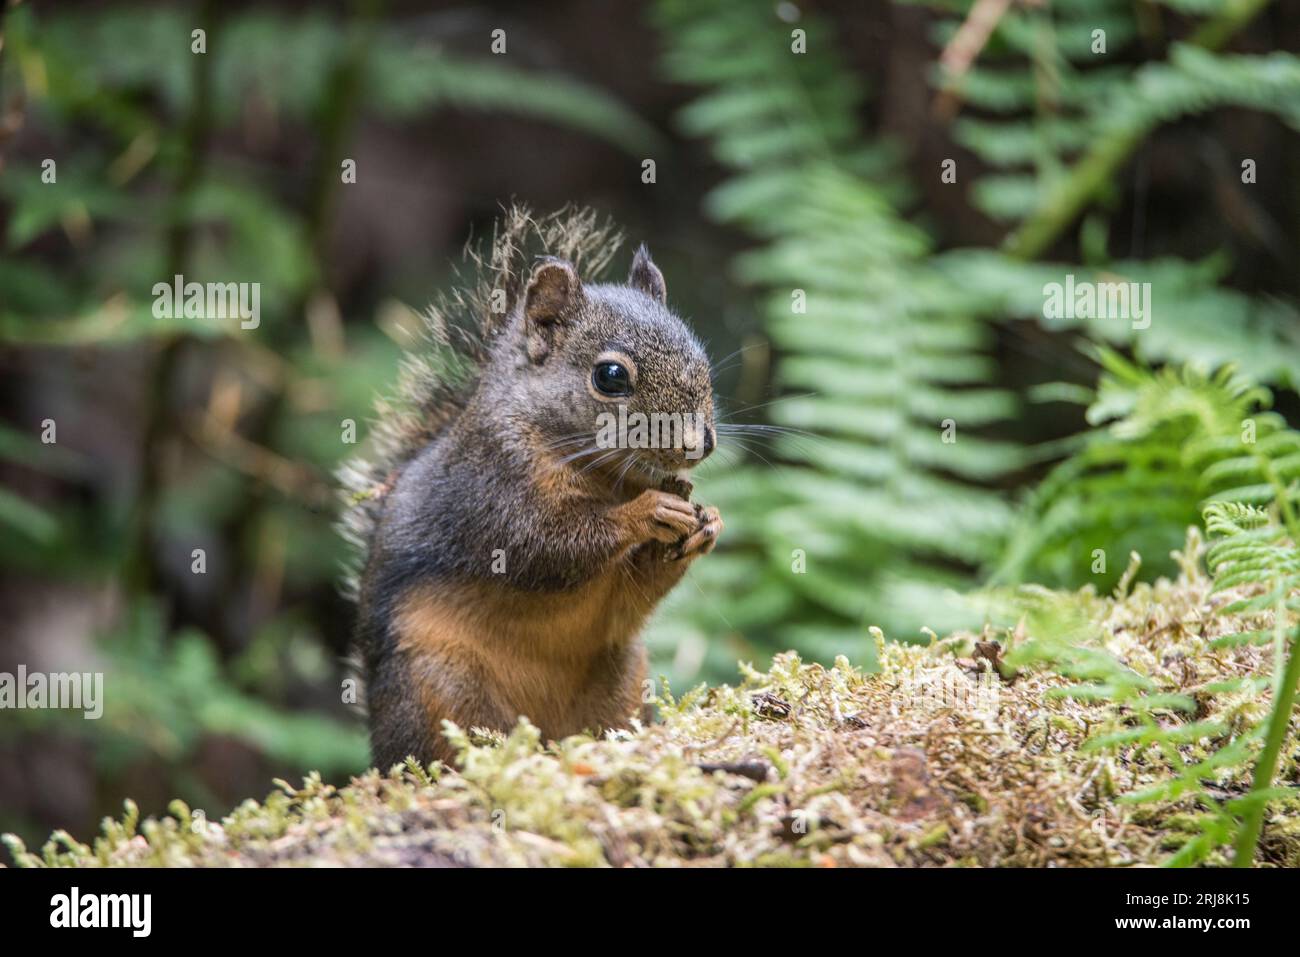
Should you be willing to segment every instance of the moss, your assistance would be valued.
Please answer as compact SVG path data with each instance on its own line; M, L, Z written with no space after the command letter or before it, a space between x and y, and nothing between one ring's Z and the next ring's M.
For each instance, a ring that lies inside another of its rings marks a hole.
M526 720L507 735L474 734L449 726L460 755L456 769L413 764L364 775L338 788L311 774L299 787L282 781L263 802L247 801L219 823L175 801L166 817L141 821L134 803L89 847L60 832L37 854L6 838L20 865L83 866L465 865L1078 866L1160 863L1203 830L1213 810L1191 792L1134 804L1130 796L1173 778L1172 768L1211 755L1267 712L1273 652L1266 644L1218 642L1214 639L1261 625L1222 613L1225 599L1194 573L1177 581L1139 586L1115 600L1080 592L1067 600L1087 612L1097 637L1071 648L1071 661L1103 650L1175 704L1151 712L1166 730L1193 730L1157 746L1141 739L1142 723L1127 704L1064 690L1078 681L1017 652L1037 639L1026 625L995 634L956 634L919 646L889 643L873 628L879 671L867 674L840 657L831 669L783 653L764 672L742 664L740 685L697 689L676 700L665 690L659 723L595 739L583 736L547 743ZM1299 800L1287 795L1271 804L1259 860L1293 866L1300 860ZM1246 791L1254 751L1217 771L1208 786L1226 802ZM1000 638L1014 667L999 663L991 638ZM1284 785L1297 775L1294 756L1283 764ZM1208 852L1209 863L1225 863L1221 846ZM1285 754L1295 755L1295 721Z

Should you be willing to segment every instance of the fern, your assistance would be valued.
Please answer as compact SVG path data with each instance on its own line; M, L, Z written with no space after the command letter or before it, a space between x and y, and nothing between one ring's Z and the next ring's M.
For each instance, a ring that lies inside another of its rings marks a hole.
M1058 587L1075 587L1089 581L1103 588L1112 587L1123 568L1112 559L1137 552L1147 560L1152 573L1171 573L1174 564L1165 558L1183 539L1186 527L1199 521L1201 505L1209 497L1270 500L1273 493L1255 458L1241 450L1257 448L1267 455L1275 454L1283 475L1293 474L1297 465L1284 455L1293 439L1280 416L1266 411L1271 394L1227 366L1211 376L1193 367L1150 371L1107 349L1096 351L1104 372L1087 416L1094 429L1070 441L1074 453L1057 465L1030 495L1017 518L993 578L999 582L1035 581Z
M1240 613L1271 613L1274 656L1273 704L1267 719L1252 731L1264 741L1255 767L1251 792L1237 809L1242 815L1240 827L1235 830L1236 866L1248 866L1253 862L1268 802L1289 793L1287 789L1274 788L1273 783L1292 721L1300 675L1300 569L1300 529L1293 503L1296 496L1295 485L1281 486L1282 469L1267 453L1251 455L1252 466L1267 474L1278 495L1273 510L1229 500L1210 503L1205 510L1206 528L1218 539L1207 554L1207 565L1215 576L1216 590L1247 589L1251 592L1231 603L1225 610ZM1300 433L1288 433L1293 445L1300 442Z
M1272 784L1292 719L1300 676L1300 520L1296 515L1300 495L1300 432L1280 428L1248 449L1235 449L1206 468L1207 481L1235 483L1231 489L1218 492L1205 509L1206 529L1218 539L1206 557L1218 590L1253 588L1257 591L1230 604L1232 612L1272 612L1274 657L1273 705L1263 733L1263 747L1255 768L1250 802L1242 808L1243 822L1236 835L1236 865L1247 866L1253 861L1267 804L1278 792ZM1209 455L1224 448L1223 443L1210 443L1202 447ZM1259 504L1271 490L1272 500L1267 510Z
M868 144L855 119L862 92L837 57L826 24L804 16L796 24L807 33L808 54L791 53L791 27L764 5L666 0L655 8L668 45L666 61L671 77L703 89L680 117L688 132L705 138L732 175L709 195L706 208L719 220L739 227L761 244L735 260L736 275L761 291L766 332L779 351L775 383L783 397L769 407L777 428L816 435L782 434L773 444L773 459L757 478L747 469L742 480L762 495L730 504L752 536L730 559L748 562L738 595L773 594L783 617L805 623L796 638L817 657L861 650L862 618L914 635L921 624L952 625L943 596L989 556L1009 514L1003 500L980 484L1016 465L1017 449L981 436L981 428L1005 420L1015 407L1010 394L990 386L994 373L987 325L969 314L961 291L926 264L931 240L899 215L895 204L904 198L890 148ZM703 605L705 620L734 622L746 612L739 604L719 608ZM944 420L955 420L957 442L942 441ZM728 557L720 554L706 574L725 575ZM732 434L734 444L749 445L750 434ZM793 638L788 628L776 640L785 648Z
M889 148L865 145L854 118L862 93L837 62L824 25L805 16L784 24L762 5L666 2L657 6L670 75L706 90L681 116L688 131L705 137L732 174L708 199L709 211L764 243L737 260L737 274L765 292L765 330L779 350L776 383L786 396L770 412L778 426L816 432L818 442L786 436L777 441L775 508L748 508L742 495L732 505L751 537L743 554L754 563L727 580L722 560L703 572L770 597L769 611L810 622L810 632L848 636L864 615L905 633L922 621L955 625L937 595L985 560L1007 514L1000 501L979 486L1021 462L1020 451L964 432L955 447L940 447L936 424L960 406L961 427L995 425L1015 407L1011 396L990 387L989 323L1026 316L1057 332L1077 328L1095 339L1132 349L1142 362L1214 362L1226 352L1255 380L1291 383L1297 311L1288 303L1261 300L1220 286L1231 268L1225 257L1123 262L1108 256L1104 210L1086 219L1080 240L1088 266L1028 263L1097 193L1094 166L1110 173L1160 124L1223 105L1266 110L1294 124L1299 60L1286 53L1239 57L1213 52L1260 7L1256 0L1177 8L1203 20L1162 58L1144 62L1142 53L1156 47L1132 5L1119 0L1009 9L970 71L935 77L945 94L969 105L953 133L993 168L970 191L977 207L1040 238L1007 252L958 250L933 256L929 238L897 214L907 196ZM1156 423L1146 440L1099 435L1087 441L1088 457L1070 460L1039 492L1002 555L1002 581L1035 574L1060 585L1082 578L1093 550L1079 552L1080 535L1118 556L1138 549L1159 572L1209 490L1183 456L1193 420L1182 413ZM1084 280L1151 282L1150 326L1101 319L1049 320L1043 317L1043 287L1074 271ZM743 606L708 602L707 620L747 634ZM805 575L790 575L791 556L806 553L821 566ZM790 28L806 31L807 55L790 54ZM1106 30L1107 55L1093 53L1093 29ZM959 21L942 21L936 39L951 40ZM1277 421L1260 418L1261 441ZM790 308L798 295L806 296L806 313Z
M1183 42L1170 43L1167 60L1131 63L1140 43L1149 49L1159 38L1141 10L1125 0L1067 0L1049 5L1014 7L1004 13L976 63L963 73L937 73L936 84L955 100L985 112L985 117L965 117L954 124L954 137L999 172L977 184L973 192L976 205L992 216L1015 224L1059 208L1067 219L1093 198L1137 142L1161 124L1224 105L1271 111L1293 126L1299 118L1300 58L1281 52L1260 56L1234 56L1212 52L1265 5L1266 0L1179 0L1180 13L1205 18ZM959 20L942 19L934 32L937 41L946 44L954 37ZM1036 240L1020 252L1039 251L1046 245ZM972 4L962 2L959 13L964 18ZM1089 175L1094 164L1104 175Z
M1296 384L1288 354L1300 346L1300 314L1291 303L1256 298L1220 287L1231 266L1222 255L1191 263L1170 257L1148 262L1114 260L1106 249L1115 188L1125 161L1164 124L1219 108L1243 108L1271 114L1295 129L1300 121L1300 57L1285 51L1252 56L1223 54L1216 50L1265 5L1264 0L1175 0L1170 5L1193 20L1192 26L1159 57L1164 29L1143 7L1123 0L1068 0L1047 5L1015 5L1005 12L970 69L937 73L935 81L949 105L965 109L952 125L953 138L975 154L988 169L968 187L972 205L1011 231L1001 252L957 250L940 257L951 278L971 292L974 308L991 317L1027 317L1054 329L1080 328L1095 340L1134 349L1146 362L1216 362L1226 353L1249 375L1269 383ZM1041 289L1071 272L1086 280L1151 282L1151 327L1138 330L1112 320L1044 320ZM1086 264L1028 265L1047 250L1083 215L1077 239ZM935 39L947 44L958 28L951 4L945 3ZM957 3L958 17L965 17L972 4Z
M1156 556L1188 512L1201 512L1210 542L1203 556L1212 580L1204 604L1215 594L1226 596L1211 615L1243 626L1207 639L1202 609L1187 609L1191 619L1200 618L1200 640L1227 653L1252 645L1273 645L1271 676L1260 669L1237 680L1174 692L1158 688L1115 653L1084 597L1028 586L989 593L1033 636L1006 657L1013 665L1045 664L1080 681L1062 694L1113 702L1129 719L1098 731L1087 746L1101 751L1147 747L1163 755L1169 773L1128 799L1135 804L1186 800L1198 808L1198 832L1171 857L1172 864L1196 863L1226 844L1235 844L1235 863L1252 863L1269 802L1297 792L1272 785L1291 726L1300 671L1300 523L1300 435L1267 409L1271 395L1228 367L1212 375L1190 368L1149 371L1102 351L1106 371L1089 419L1110 424L1086 435L1080 448L1051 474L1029 504L1002 570L1040 575L1065 554L1067 567L1089 543L1122 541L1125 532L1144 542ZM1192 578L1200 540L1193 536L1187 548L1173 557ZM1135 558L1116 591L1122 598L1137 570ZM1223 786L1240 778L1254 760L1251 785ZM1168 627L1183 636L1194 621L1173 621ZM1200 713L1219 715L1213 720L1197 720Z
M183 164L185 127L173 119L188 110L192 97L191 15L179 10L33 11L28 4L6 17L5 81L23 88L30 111L58 137L84 123L108 134L59 159L59 189L51 190L34 177L0 177L0 200L11 204L6 241L20 250L74 217L114 240L94 242L77 257L78 269L53 282L34 260L13 271L0 266L0 335L17 342L123 341L178 333L152 316L144 294L164 271L165 245L142 224L181 220L229 238L196 244L188 270L197 280L216 275L258 276L267 325L283 326L286 308L304 297L318 278L308 231L285 202L269 168L252 170L214 158L210 171L174 209L168 192L157 188ZM661 143L655 130L607 93L564 75L469 59L421 42L415 30L371 25L353 110L332 103L334 77L349 60L360 24L318 12L289 20L280 14L224 11L208 40L212 76L211 121L218 132L238 124L251 109L319 129L322 116L353 113L400 120L447 108L508 112L574 128L641 157ZM128 293L123 302L105 310L103 300L116 290Z
M319 12L291 16L254 10L226 14L208 42L215 62L214 93L217 119L226 124L237 120L254 93L261 108L295 121L317 122L320 103L357 30L373 29L360 90L362 110L391 120L423 116L438 108L480 109L534 117L578 129L638 155L660 143L653 128L605 92L563 74L513 68L487 58L473 60L442 48L417 20L371 27ZM62 11L10 24L14 38L34 44L16 51L21 58L37 55L44 59L50 95L63 115L80 115L128 135L153 126L150 116L117 93L137 89L153 89L169 109L180 112L189 100L192 16L181 10L123 8L90 12Z

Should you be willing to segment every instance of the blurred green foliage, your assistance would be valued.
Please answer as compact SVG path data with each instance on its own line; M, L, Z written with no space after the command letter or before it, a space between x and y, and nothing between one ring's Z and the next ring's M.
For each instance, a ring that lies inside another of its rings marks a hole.
M954 122L953 136L984 162L973 178L964 162L959 180L974 207L1011 228L1006 246L935 252L932 237L907 218L920 179L909 180L894 148L859 127L861 83L837 56L834 26L792 7L783 10L722 0L659 0L667 74L702 91L679 115L686 133L703 137L732 174L705 201L713 216L744 229L760 245L736 258L733 272L764 294L765 328L779 355L774 378L783 396L765 411L772 421L810 434L780 434L766 462L729 477L725 512L742 530L730 553L693 573L706 600L679 592L652 637L660 654L681 656L681 633L702 647L721 621L746 637L743 647L758 658L794 644L815 655L865 654L865 624L881 624L892 637L924 641L920 629L978 625L981 617L962 592L988 575L1071 586L1097 581L1091 549L1103 546L1115 557L1099 580L1114 582L1131 548L1154 557L1148 572L1169 571L1168 554L1198 515L1200 473L1178 460L1181 409L1171 409L1166 458L1140 476L1135 456L1118 477L1105 470L1108 445L1099 434L1033 449L998 437L1035 397L1078 393L1011 389L992 354L996 325L1022 320L1126 347L1145 361L1194 361L1212 369L1229 360L1259 379L1292 386L1300 328L1294 304L1226 289L1228 258L1122 260L1107 251L1116 183L1095 179L1099 163L1119 163L1162 123L1227 105L1267 111L1295 127L1300 99L1300 59L1288 52L1244 56L1213 53L1261 4L1213 3L1190 11L1203 22L1161 56L1138 9L1126 2L1074 2L1006 10L969 70L934 64L939 116L966 104L980 112ZM1072 274L1081 282L1151 282L1150 325L1111 318L1045 318L1045 286ZM1081 443L1088 452L1054 471L1014 519L1005 496L989 487ZM1078 226L1078 262L1030 263L1065 235L1073 209L1100 198ZM936 42L951 43L972 4L937 3ZM1107 57L1094 50L1096 29L1106 31Z
M336 532L331 471L350 450L341 438L347 419L363 434L373 397L391 384L403 352L405 308L384 301L373 314L342 325L330 295L325 243L348 135L360 120L400 122L446 108L511 114L573 129L636 155L660 145L659 133L610 95L565 75L459 56L380 16L377 4L356 4L354 15L243 11L207 4L58 10L29 3L6 11L0 82L40 140L8 161L0 185L4 254L0 261L0 341L38 360L94 349L109 364L137 354L148 383L140 422L124 424L114 447L115 468L71 448L69 415L89 398L73 394L55 444L42 443L30 422L0 424L0 462L66 494L30 496L30 481L0 490L0 560L9 576L23 575L54 591L116 583L111 620L67 667L103 669L110 691L103 719L85 722L79 713L40 710L0 722L0 741L39 748L56 739L88 743L103 793L113 796L123 775L143 766L167 777L166 790L194 802L221 803L200 757L206 741L230 740L260 756L265 773L355 773L368 763L363 723L339 700L346 621L331 613L345 547ZM229 321L157 317L151 289L177 272L188 281L260 282L261 326L251 335ZM305 131L312 144L304 169L284 169L273 156L224 148L225 137L260 124ZM205 549L203 586L188 584L193 546ZM42 181L40 157L57 157L54 183ZM205 29L206 54L191 52L195 28ZM24 824L7 809L0 829Z
M969 0L930 2L934 125L963 150L959 199L934 210L924 206L931 170L880 131L879 105L843 49L843 25L788 3L659 0L648 9L659 46L652 68L682 94L677 142L603 89L557 71L456 53L373 1L350 4L351 14L233 10L212 0L188 6L12 8L5 13L0 92L15 92L33 143L14 139L1 180L0 341L58 379L86 350L131 363L145 394L112 464L38 439L30 419L0 424L0 465L28 479L0 491L0 562L8 574L66 589L114 585L114 620L89 647L116 687L100 723L49 711L0 724L0 741L88 741L105 794L131 766L155 766L190 804L212 800L211 782L192 772L206 740L236 740L285 777L310 768L341 775L366 763L361 723L339 700L346 613L334 593L346 546L335 532L331 473L353 451L339 437L392 384L414 317L389 297L350 314L332 297L330 248L341 162L361 121L410 125L440 108L506 115L576 132L619 153L634 182L642 160L702 143L722 170L702 209L741 242L726 283L757 309L761 330L735 357L774 397L723 410L731 430L701 474L701 493L727 516L725 543L673 593L648 635L655 666L678 683L732 678L736 661L794 647L807 659L873 662L872 624L903 640L983 620L964 593L985 581L1112 586L1130 549L1146 555L1142 574L1159 573L1216 486L1186 447L1192 435L1230 436L1250 416L1266 436L1285 433L1285 421L1233 373L1209 374L1230 361L1254 381L1294 390L1300 318L1287 298L1243 290L1228 250L1116 254L1127 163L1168 125L1220 109L1257 111L1271 124L1300 125L1300 61L1292 52L1221 53L1263 5L1259 0L1180 0L1163 4L1177 19L1154 27L1147 4L1090 0L1011 6L967 64L940 56L972 9ZM250 336L233 323L156 318L150 289L180 271L191 281L260 281L262 326ZM1043 287L1072 273L1080 280L1151 282L1151 325L1043 318ZM1013 381L1002 350L1027 327L1065 353L1102 357L1079 383ZM1091 406L1091 430L1045 446L1023 421L1060 399ZM984 216L998 238L970 248L948 248L944 216ZM1294 222L1276 231L1246 210L1241 219L1265 247L1293 259ZM191 548L208 549L203 588L190 582ZM57 156L57 189L40 180L43 156ZM278 153L267 126L307 147ZM1102 575L1091 569L1096 542L1112 557ZM194 27L206 29L207 54L190 53ZM1107 57L1094 54L1096 28L1106 29ZM1175 374L1146 372L1161 363L1192 364ZM1063 457L1037 486L1035 469Z

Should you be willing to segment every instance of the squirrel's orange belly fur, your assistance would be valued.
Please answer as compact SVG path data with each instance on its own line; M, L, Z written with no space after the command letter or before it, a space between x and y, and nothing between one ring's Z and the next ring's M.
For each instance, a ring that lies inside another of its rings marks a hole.
M441 740L439 724L446 717L462 727L508 728L525 715L549 738L622 726L639 710L646 670L645 654L636 636L651 607L629 584L632 570L621 563L572 592L554 593L522 591L503 583L425 584L409 591L400 604L394 621L397 646L407 660L412 679L435 740Z

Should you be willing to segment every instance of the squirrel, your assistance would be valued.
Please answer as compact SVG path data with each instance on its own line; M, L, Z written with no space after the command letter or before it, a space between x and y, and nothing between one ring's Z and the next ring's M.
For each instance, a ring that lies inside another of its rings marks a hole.
M716 508L691 504L689 470L716 447L710 361L698 339L668 306L665 280L643 245L635 251L626 285L591 282L612 258L620 237L588 211L567 209L540 219L514 206L499 223L487 252L466 250L476 276L445 293L424 318L434 347L407 364L398 398L379 401L374 458L352 461L341 473L350 499L344 528L360 550L359 574L351 582L358 607L357 643L363 668L373 764L384 769L411 757L451 764L454 754L441 722L505 732L524 715L549 739L625 727L641 710L647 658L639 633L650 614L695 559L711 551L724 525ZM633 413L677 416L685 425L671 447L634 448L631 441L600 442L601 426Z

